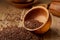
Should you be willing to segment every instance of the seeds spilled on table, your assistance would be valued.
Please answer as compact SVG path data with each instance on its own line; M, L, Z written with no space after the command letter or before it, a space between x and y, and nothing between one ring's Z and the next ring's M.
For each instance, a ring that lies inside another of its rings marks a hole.
M15 27L11 27L3 28L2 32L1 30L0 33L0 40L40 40L40 37L31 32L28 31L23 28L16 27L14 26Z

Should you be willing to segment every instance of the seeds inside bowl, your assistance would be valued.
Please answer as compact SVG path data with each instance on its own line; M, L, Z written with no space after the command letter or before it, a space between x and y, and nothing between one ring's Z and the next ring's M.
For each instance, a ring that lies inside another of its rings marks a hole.
M29 20L25 21L25 27L30 29L34 29L40 27L43 23L38 21L38 20L31 19L33 20Z

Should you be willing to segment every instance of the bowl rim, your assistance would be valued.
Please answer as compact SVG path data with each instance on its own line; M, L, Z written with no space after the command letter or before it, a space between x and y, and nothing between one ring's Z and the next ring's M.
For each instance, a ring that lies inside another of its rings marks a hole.
M49 18L49 13L47 9L45 7L41 6L37 6L32 8L28 11L27 11L24 17L23 22L23 27L28 30L30 31L34 31L39 29L43 27L47 22ZM37 8L39 8L44 10L47 14L46 22L39 27L34 29L30 29L26 27L25 26L24 22L25 23L24 21L26 20L24 20L28 13L33 10Z
M10 3L16 5L27 5L32 4L38 1L36 0L33 1L33 2L25 4L17 4L10 1L7 1Z

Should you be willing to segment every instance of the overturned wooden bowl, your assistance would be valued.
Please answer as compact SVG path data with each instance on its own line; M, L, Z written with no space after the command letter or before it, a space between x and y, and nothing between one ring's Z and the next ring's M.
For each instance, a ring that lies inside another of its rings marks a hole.
M47 32L49 30L51 23L51 17L49 16L49 12L48 11L45 7L41 6L38 6L34 7L27 12L24 18L24 23L23 21L24 25L24 28L30 31L32 31L39 34ZM38 21L43 23L40 27L33 29L27 28L25 25L25 21L30 20L32 19L37 20L38 20Z
M18 2L18 0L11 0L13 1L6 0L7 2L14 6L18 8L23 8L33 6L31 5L37 2L37 0L32 0L31 2L21 3L23 2Z
M60 2L60 0L51 0L55 2Z
M52 2L50 5L49 10L53 15L60 17L60 2Z

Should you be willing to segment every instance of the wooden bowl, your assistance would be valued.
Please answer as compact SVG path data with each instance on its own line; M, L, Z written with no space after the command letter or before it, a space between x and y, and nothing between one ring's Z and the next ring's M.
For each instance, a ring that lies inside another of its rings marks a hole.
M60 17L60 2L52 2L50 5L49 10L53 15Z
M51 23L51 19L50 21L51 18L50 18L48 10L44 7L42 6L37 6L35 7L34 7L27 12L24 18L24 23L23 21L24 25L24 28L30 31L33 31L40 34L40 33L44 33L48 31L50 27ZM40 27L33 29L27 28L25 25L25 21L27 20L31 20L32 19L40 21L38 22L43 22L43 23Z
M51 0L55 2L60 2L60 0Z
M32 2L26 3L21 3L17 1L19 0L14 0L12 1L6 0L7 2L14 6L18 8L23 8L33 6L31 5L37 2L37 0L33 0ZM15 1L15 2L14 3L14 1Z
M35 0L33 0L11 0L14 2L31 2Z

